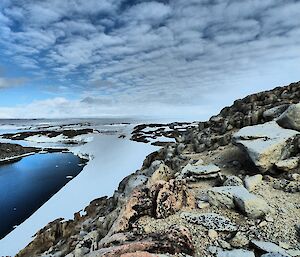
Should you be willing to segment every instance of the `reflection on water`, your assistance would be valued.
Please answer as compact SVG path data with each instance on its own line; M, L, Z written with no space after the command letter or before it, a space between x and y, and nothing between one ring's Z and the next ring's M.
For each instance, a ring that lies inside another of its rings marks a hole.
M49 154L37 154L24 158L18 162L0 166L0 239L2 238L12 230L15 225L18 225L25 220L41 206L53 195L58 191L73 177L79 174L83 167L82 165L77 165L81 163L81 161L78 157L70 153L53 153Z

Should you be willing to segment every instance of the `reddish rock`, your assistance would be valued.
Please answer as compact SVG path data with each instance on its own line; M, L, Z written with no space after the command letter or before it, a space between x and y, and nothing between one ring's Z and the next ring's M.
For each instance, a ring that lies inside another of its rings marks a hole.
M107 239L106 248L103 248L89 254L88 257L96 257L100 256L109 257L121 256L127 254L138 252L158 254L170 253L168 254L185 253L190 255L194 255L194 248L191 235L188 229L184 227L180 226L171 226L168 230L155 233L145 234L138 234L134 235L131 233L124 233L124 235L119 234L117 237L114 235ZM144 255L147 256L154 256L152 255ZM119 239L116 242L115 239ZM130 256L129 254L124 256Z
M147 215L157 218L165 218L173 214L179 210L184 206L195 204L194 198L187 189L185 181L179 180L170 180L169 182L163 181L159 181L150 186L150 188L147 186L142 186L134 189L129 199L121 211L119 216L112 228L108 234L108 236L120 232L125 231L131 228L133 223L141 217Z

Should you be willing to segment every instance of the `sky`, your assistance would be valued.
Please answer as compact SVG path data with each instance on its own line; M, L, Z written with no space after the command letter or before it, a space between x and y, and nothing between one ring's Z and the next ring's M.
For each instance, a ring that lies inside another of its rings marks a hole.
M143 116L201 120L219 112L221 108L235 100L249 94L300 80L300 0L163 0L157 1L135 0L0 0L0 118L54 118L77 117L118 117Z

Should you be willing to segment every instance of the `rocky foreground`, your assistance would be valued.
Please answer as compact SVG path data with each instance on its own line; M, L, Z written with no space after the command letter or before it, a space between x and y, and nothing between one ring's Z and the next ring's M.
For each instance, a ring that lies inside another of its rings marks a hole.
M176 143L169 143L158 151L151 154L146 158L141 169L124 179L112 197L104 197L94 200L85 209L86 214L82 216L78 212L74 216L74 220L65 221L58 219L50 223L38 232L32 242L16 256L18 257L41 256L95 257L100 256L120 256L124 257L145 256L178 256L263 257L300 256L300 103L300 83L294 83L288 86L248 96L244 99L235 101L231 107L227 107L207 122L200 122L195 126L186 129L186 133L173 133Z

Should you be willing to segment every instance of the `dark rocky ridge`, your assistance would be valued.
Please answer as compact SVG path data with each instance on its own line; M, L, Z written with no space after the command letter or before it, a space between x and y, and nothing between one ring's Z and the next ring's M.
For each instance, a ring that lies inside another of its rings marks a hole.
M17 133L11 133L3 134L2 137L6 139L19 140L23 140L27 138L28 137L37 135L40 136L46 136L50 138L56 137L60 135L62 135L68 138L72 138L76 136L92 133L95 131L92 129L77 129L79 130L71 129L64 129L66 130L56 131L47 130L29 131Z
M300 138L295 132L295 140L286 142L294 149L283 161L289 164L282 165L290 171L285 173L277 162L263 176L245 151L232 144L232 137L241 128L263 124L279 116L292 104L300 103L300 82L271 90L248 96L243 99L235 101L231 107L227 107L207 122L199 122L197 127L183 128L187 131L176 131L168 135L173 135L176 141L147 156L141 169L124 179L120 184L113 197L94 200L86 209L86 214L82 217L78 212L74 216L74 220L66 221L59 220L54 221L38 232L34 240L16 256L66 256L70 257L85 256L157 256L154 254L169 254L167 256L255 256L273 252L267 246L272 245L273 249L279 249L283 256L298 256L300 248L299 233L299 214L300 162L293 166L293 160L300 158ZM144 137L145 133L139 133L148 125L141 125L135 129L132 139L140 141L140 137ZM217 176L211 177L211 163L221 168ZM157 129L157 136L161 135L163 130ZM189 173L182 173L186 168L190 169ZM188 176L188 180L184 176Z
M30 153L38 152L39 150L39 149L31 147L24 147L20 145L16 144L2 143L0 143L0 159L5 159L14 157Z

